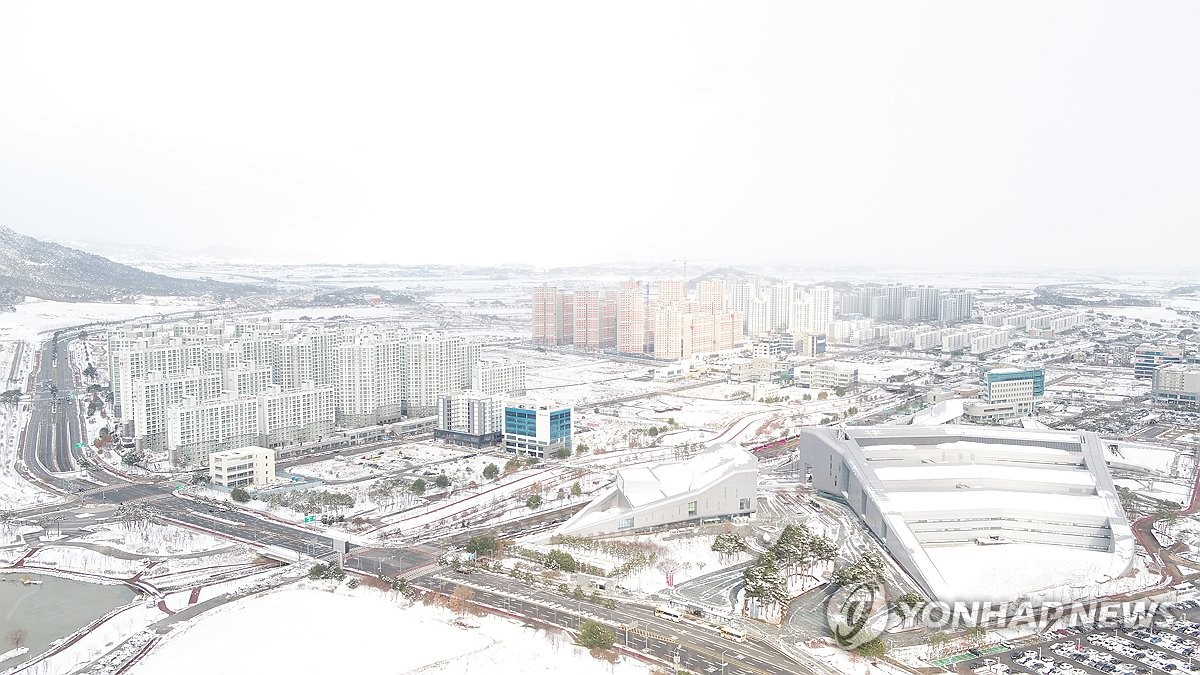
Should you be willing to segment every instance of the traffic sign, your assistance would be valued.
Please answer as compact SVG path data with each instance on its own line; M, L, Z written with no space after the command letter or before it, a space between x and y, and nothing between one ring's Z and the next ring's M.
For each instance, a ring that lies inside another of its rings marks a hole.
M75 446L76 449L80 449L85 447L85 443L81 442L76 442Z
M308 522L312 522L316 519L314 515L305 515L304 518L303 522L308 523Z

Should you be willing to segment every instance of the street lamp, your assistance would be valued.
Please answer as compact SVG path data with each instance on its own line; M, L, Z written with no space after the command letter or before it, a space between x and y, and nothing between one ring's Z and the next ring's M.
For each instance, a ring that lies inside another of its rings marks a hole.
M726 663L725 656L728 650L728 648L722 650L721 655L721 675L725 675L725 671Z

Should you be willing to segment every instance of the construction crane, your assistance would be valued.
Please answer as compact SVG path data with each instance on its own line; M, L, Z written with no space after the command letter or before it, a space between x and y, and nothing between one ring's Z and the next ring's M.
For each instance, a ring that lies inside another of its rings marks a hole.
M687 258L675 260L671 262L678 264L682 263L683 272L683 276L685 283L687 280L687 267L689 262Z

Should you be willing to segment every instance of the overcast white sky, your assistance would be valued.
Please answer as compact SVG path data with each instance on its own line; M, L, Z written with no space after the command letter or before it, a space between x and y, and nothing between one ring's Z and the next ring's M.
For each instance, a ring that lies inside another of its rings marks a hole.
M357 261L582 263L619 259L949 263L1012 260L1031 265L1195 265L1200 244L1200 2L729 2L479 2L302 3L7 2L0 6L0 223L34 236L158 244L191 250L214 244L311 253Z

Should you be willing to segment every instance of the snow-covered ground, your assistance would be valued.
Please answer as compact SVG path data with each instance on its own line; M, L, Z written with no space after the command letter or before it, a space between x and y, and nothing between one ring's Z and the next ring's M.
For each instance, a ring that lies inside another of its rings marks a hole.
M488 616L469 616L457 623L448 610L420 605L404 606L365 586L351 591L340 586L334 593L309 586L250 597L205 614L177 630L131 671L132 675L154 675L168 671L174 675L216 675L251 672L309 673L330 672L462 674L525 673L590 673L647 674L651 668L626 658L614 666L598 661L564 637L554 638L521 622ZM216 658L215 645L220 652L237 658ZM327 647L312 648L312 639Z
M123 524L115 523L96 527L93 532L77 538L77 541L101 544L132 553L158 556L188 554L208 551L228 546L229 542L218 539L203 533L188 529L151 522L135 527L129 527Z
M1118 467L1124 465L1145 470L1165 476L1171 475L1171 469L1176 457L1176 450L1168 447L1145 444L1137 444L1107 440L1103 441L1106 461ZM1114 443L1118 446L1115 454L1109 449L1109 445Z
M915 373L922 373L932 370L937 367L938 361L914 359L873 359L869 361L845 360L838 364L858 369L860 382L886 382L889 377L896 376L904 376Z
M91 303L61 302L30 299L16 305L16 311L0 313L0 338L24 340L35 346L43 339L42 333L65 327L74 326L90 322L127 320L147 316L197 310L204 308L193 301L176 298L148 297L137 303Z
M74 547L55 547L42 548L26 560L26 567L40 567L66 569L113 577L129 577L145 569L147 564L146 560L128 560L107 555L89 549Z
M752 554L744 553L722 560L719 554L711 550L716 532L703 534L682 533L677 531L617 538L604 540L643 546L658 553L654 564L617 579L616 583L633 591L649 594L669 588L668 573L672 571L671 580L673 584L680 584L701 575L749 560ZM550 544L548 536L539 536L529 547L544 552L557 548L568 552L579 561L597 566L608 571L626 562L627 558L560 544Z
M1118 478L1113 481L1115 485L1130 488L1135 494L1154 499L1173 501L1182 505L1187 503L1191 493L1191 485L1173 483L1163 480L1137 480L1125 478Z

